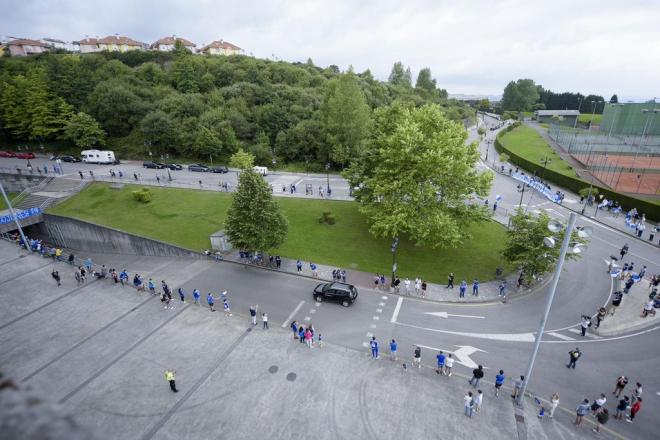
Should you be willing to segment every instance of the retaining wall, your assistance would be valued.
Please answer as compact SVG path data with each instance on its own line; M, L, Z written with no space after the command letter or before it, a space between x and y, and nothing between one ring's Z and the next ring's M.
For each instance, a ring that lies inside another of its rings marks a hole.
M202 254L198 252L114 229L75 219L51 214L44 214L44 222L26 228L26 234L33 238L41 238L50 243L69 249L91 252L146 256L180 256L202 258Z
M36 174L24 174L4 173L0 173L0 179L6 191L19 193L29 187L36 186L47 177Z

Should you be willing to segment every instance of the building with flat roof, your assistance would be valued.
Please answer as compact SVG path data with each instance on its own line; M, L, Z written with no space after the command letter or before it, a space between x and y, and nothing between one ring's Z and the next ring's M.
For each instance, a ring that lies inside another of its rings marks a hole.
M552 123L554 122L565 125L574 125L576 121L580 114L579 110L538 110L534 112L534 119L541 123Z

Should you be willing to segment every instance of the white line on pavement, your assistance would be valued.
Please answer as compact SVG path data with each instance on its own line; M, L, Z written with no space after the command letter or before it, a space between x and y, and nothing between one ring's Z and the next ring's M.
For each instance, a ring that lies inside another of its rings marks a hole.
M400 311L403 300L403 298L401 297L399 297L392 316L391 321L393 323L395 323L398 317L398 315Z
M575 339L571 337L565 336L561 334L552 332L547 333L547 334L566 341L574 341Z
M448 334L493 340L513 342L533 342L535 338L533 333L527 333L507 334L495 333L491 334L481 333L461 332L442 330L432 328L428 328L404 323L394 322L395 324L412 328L429 331Z
M379 316L373 316L373 320L379 320Z
M289 324L297 312L298 312L305 302L304 300L302 301L301 301L289 316L283 323L281 326L282 328L286 328Z
M585 335L587 337L595 339L600 339L601 337L587 332ZM580 334L581 334L581 330L573 328L571 328L567 330L571 332L573 333Z
M377 313L382 313L383 309L382 308L378 308L376 309Z
M385 295L381 296L382 301L383 300L387 300L388 298L388 296L383 296Z

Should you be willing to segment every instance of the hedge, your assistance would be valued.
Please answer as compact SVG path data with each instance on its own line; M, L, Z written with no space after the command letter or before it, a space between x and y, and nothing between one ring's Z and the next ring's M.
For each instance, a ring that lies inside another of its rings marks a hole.
M632 209L633 207L637 208L638 212L646 214L646 218L657 222L660 221L660 205L644 200L614 191L594 184L594 188L598 188L598 193L611 200L615 200L619 202L625 211ZM519 126L520 122L516 122L500 132L497 136L495 142L495 148L498 153L506 153L509 157L509 162L514 164L530 173L538 175L542 172L543 166L530 161L518 155L505 147L500 141L500 136ZM590 186L591 183L577 177L568 176L546 168L544 172L544 179L577 194L582 189Z

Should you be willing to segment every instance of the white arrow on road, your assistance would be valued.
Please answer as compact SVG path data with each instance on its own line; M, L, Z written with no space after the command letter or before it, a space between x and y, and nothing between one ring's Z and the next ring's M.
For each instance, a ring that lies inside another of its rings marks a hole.
M443 350L446 353L450 353L456 358L456 362L467 367L471 369L477 368L478 364L473 361L470 357L473 353L479 352L488 353L485 351L471 346L457 345L455 346L459 348L455 351ZM436 348L422 345L418 344L414 344L420 347L435 351L441 351L441 349Z
M483 319L486 317L482 316L469 315L455 314L450 314L446 312L425 312L424 314L435 316L443 318L454 317L468 318Z

